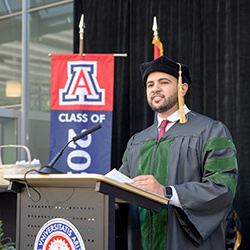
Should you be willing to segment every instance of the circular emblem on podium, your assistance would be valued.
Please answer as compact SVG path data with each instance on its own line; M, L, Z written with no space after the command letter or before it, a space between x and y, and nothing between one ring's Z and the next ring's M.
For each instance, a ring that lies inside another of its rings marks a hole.
M34 248L34 250L59 250L57 249L64 250L85 250L85 246L83 242L83 240L79 232L75 226L70 222L64 219L58 218L50 220L49 221L45 223L39 231L36 237Z

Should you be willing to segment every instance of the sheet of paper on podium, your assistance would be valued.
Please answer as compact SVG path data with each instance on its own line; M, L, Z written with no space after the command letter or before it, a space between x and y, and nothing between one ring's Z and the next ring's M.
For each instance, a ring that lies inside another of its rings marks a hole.
M111 179L118 181L127 183L132 184L133 182L133 180L120 172L118 170L114 169L112 170L105 175L105 176L110 178Z

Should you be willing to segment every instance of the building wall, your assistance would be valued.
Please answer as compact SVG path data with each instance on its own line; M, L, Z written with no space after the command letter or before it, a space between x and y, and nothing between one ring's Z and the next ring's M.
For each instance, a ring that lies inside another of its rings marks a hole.
M27 0L0 0L0 31L2 35L0 37L0 145L15 144L27 145L30 149L32 158L40 159L42 164L47 164L49 160L50 116L50 53L58 54L69 53L73 53L73 0L49 0L43 1L35 0L31 1ZM15 162L17 158L25 158L24 152L20 152L16 153L10 150L4 149L2 153L2 158L5 164Z

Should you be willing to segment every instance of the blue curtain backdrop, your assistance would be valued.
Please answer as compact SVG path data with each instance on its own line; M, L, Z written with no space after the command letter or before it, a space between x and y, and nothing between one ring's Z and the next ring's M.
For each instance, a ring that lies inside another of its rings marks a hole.
M114 104L112 151L112 168L118 168L127 142L130 136L153 123L153 113L147 105L139 69L139 64L153 59L152 30L153 16L157 16L160 35L164 48L164 54L172 59L189 65L193 80L186 101L189 108L225 123L231 132L238 150L238 160L240 173L236 199L234 204L241 220L243 241L240 249L250 249L250 243L248 236L250 229L250 215L249 211L250 203L250 172L249 163L250 150L249 146L250 136L250 103L249 99L250 87L248 80L250 69L250 31L250 0L217 0L177 0L173 1L159 0L75 0L74 52L79 53L79 33L78 26L81 13L85 15L86 28L85 32L84 53L129 53L127 58L117 57L115 61Z

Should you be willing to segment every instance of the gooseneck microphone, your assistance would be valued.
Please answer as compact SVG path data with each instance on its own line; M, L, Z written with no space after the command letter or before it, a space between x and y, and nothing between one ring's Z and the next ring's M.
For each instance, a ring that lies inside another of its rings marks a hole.
M102 127L100 124L98 124L94 126L79 134L75 136L64 146L62 150L59 151L49 163L47 166L44 166L42 167L37 171L41 174L57 174L62 173L60 174L64 173L58 170L53 167L55 163L56 163L63 153L63 152L68 145L73 141L75 142L76 141L99 129Z
M71 141L76 141L95 131L101 128L101 126L102 125L98 124L81 133L73 137Z

